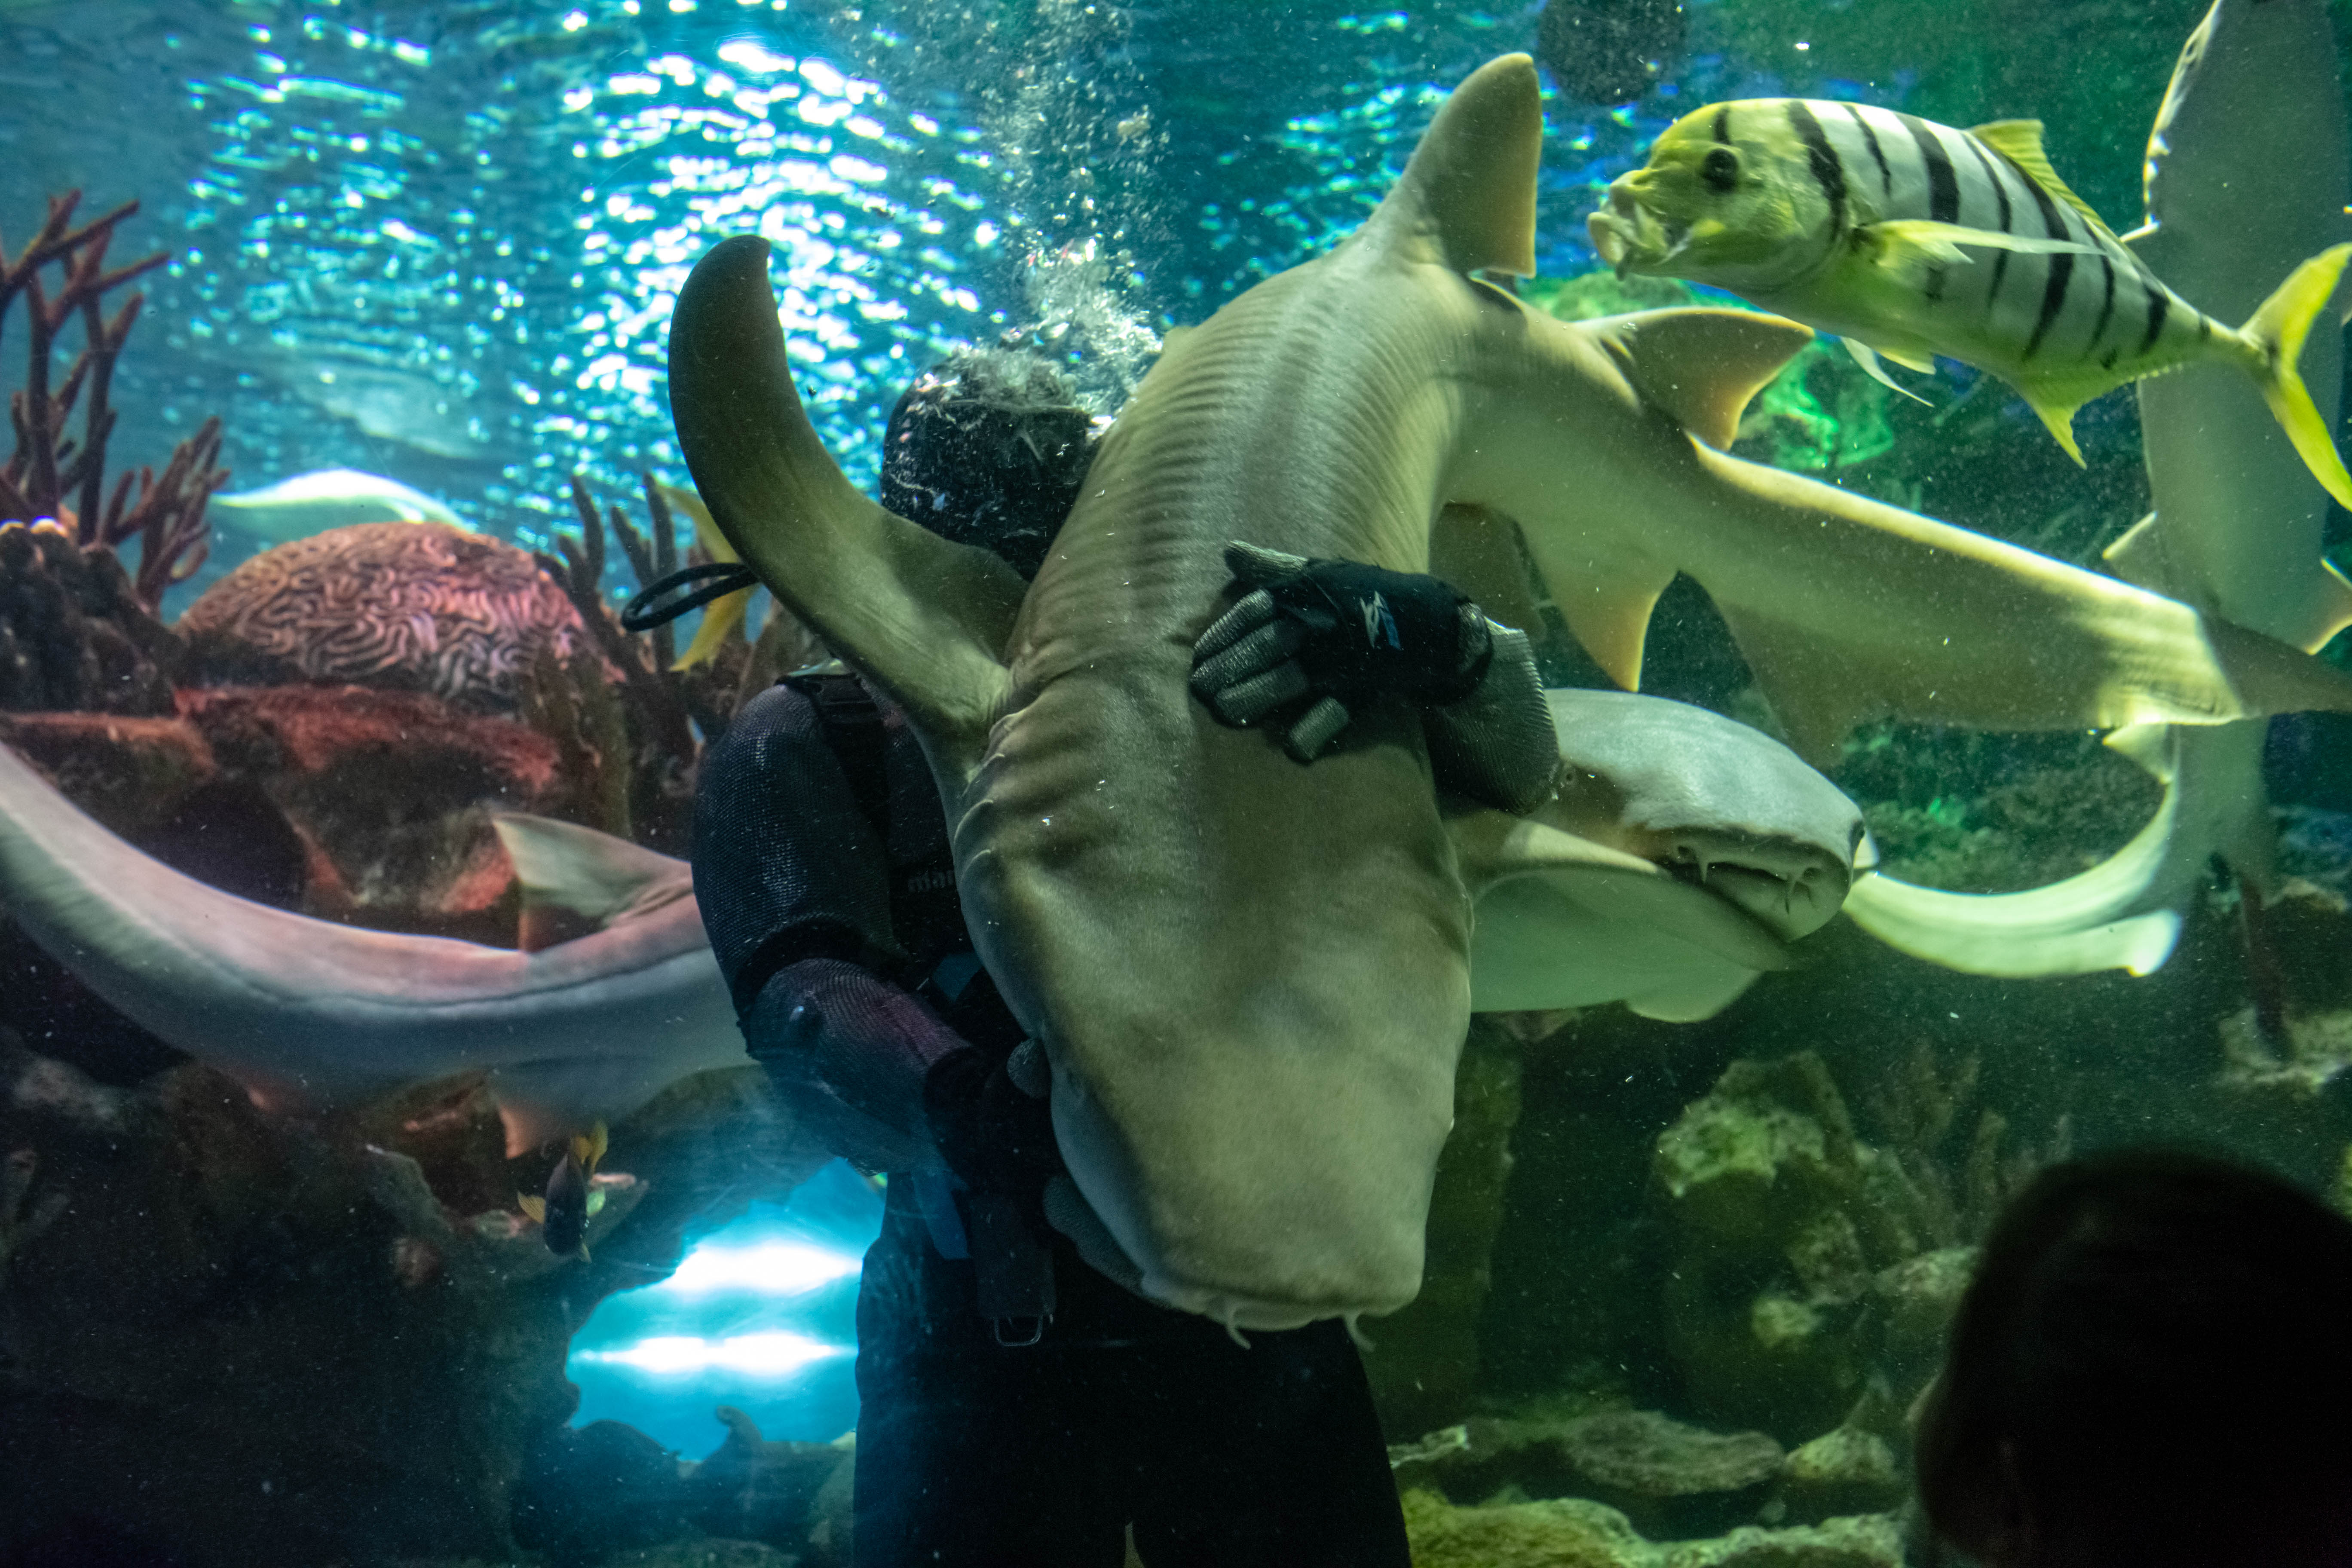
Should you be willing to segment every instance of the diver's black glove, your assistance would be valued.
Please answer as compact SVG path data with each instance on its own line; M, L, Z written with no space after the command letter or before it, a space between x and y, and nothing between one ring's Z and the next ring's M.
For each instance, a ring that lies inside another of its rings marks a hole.
M1294 760L1310 763L1341 731L1355 708L1381 695L1397 695L1417 705L1444 705L1476 691L1495 652L1488 623L1477 605L1441 579L1344 561L1304 558L1234 541L1224 558L1237 583L1250 590L1196 642L1190 689L1223 722L1244 727L1273 716L1286 726L1282 744Z
M1024 1043L1010 1059L986 1048L971 1046L943 1058L930 1068L923 1082L923 1099L932 1141L950 1170L974 1192L1018 1195L1026 1204L1035 1202L1047 1179L1066 1170L1054 1133L1042 1057L1033 1044Z
M794 962L771 976L740 1020L748 1049L834 1152L869 1170L911 1170L924 1162L929 1152L926 1081L939 1063L974 1050L916 996L855 963L829 957Z

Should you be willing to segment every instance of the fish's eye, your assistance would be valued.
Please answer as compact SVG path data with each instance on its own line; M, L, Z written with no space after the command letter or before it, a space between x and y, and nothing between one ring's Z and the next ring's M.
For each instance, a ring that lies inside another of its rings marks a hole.
M1709 152L1700 164L1700 176L1710 188L1727 194L1736 188L1738 183L1738 158L1730 148L1717 147Z

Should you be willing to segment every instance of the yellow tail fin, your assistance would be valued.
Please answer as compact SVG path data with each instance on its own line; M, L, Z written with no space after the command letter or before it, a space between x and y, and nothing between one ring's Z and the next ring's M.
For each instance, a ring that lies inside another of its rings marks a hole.
M2242 333L2263 356L2256 373L2265 401L2312 473L2338 503L2352 509L2352 479L2298 372L2299 357L2311 324L2330 299L2352 253L2352 245L2338 245L2301 264L2242 329Z

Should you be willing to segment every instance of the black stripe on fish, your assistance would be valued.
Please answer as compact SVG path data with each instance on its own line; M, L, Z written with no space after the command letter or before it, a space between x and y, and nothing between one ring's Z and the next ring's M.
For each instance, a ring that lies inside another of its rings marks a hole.
M2086 354L2097 345L2109 324L2114 310L2116 287L2116 275L2113 259L2103 253L2098 257L2104 271L2104 297L2099 315L2084 351Z
M1832 239L1843 236L1846 226L1847 185L1843 163L1814 114L1802 100L1787 100L1789 121L1807 148L1810 171L1830 204Z
M1964 135L1963 139L1977 159L1995 194L1998 204L1997 231L2012 234L2012 205L2003 176L2007 160L1996 159L1974 135ZM2005 249L1995 252L1993 271L1986 300L1989 310L2000 295L2011 253Z
M2169 292L2159 285L2150 289L2147 319L2144 339L2137 352L2139 355L2145 355L2152 350L2163 329L2169 309Z
M1858 106L1852 103L1843 105L1860 131L1882 176L1882 196L1892 196L1893 176L1891 167L1875 133Z
M1949 158L1933 127L1908 113L1895 116L1909 131L1918 149L1928 177L1930 198L1928 218L1940 223L1957 223L1958 213L1958 190L1956 174Z
M1719 108L1713 122L1713 134L1716 143L1723 145L1731 145L1730 128L1731 105L1726 104Z
M2023 351L2022 357L2030 359L2035 354L2063 307L2074 268L2074 253L2059 253L2048 258L2048 274L2038 321ZM2046 237L2062 240L2069 237L2069 229L2056 204L2037 182L2028 179L2026 183L2042 214Z

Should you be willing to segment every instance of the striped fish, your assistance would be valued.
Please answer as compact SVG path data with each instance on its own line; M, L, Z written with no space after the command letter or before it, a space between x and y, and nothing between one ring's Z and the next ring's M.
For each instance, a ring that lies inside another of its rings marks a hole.
M2252 375L2305 462L2336 500L2352 507L2352 481L2295 366L2309 327L2334 291L2352 246L2336 246L2304 262L2242 328L2214 321L2168 288L2053 171L2042 150L2041 122L2013 120L1962 131L1869 105L1777 98L1713 104L1678 121L1661 136L1646 166L1619 178L1588 225L1596 249L1621 272L1655 273L1721 287L1759 306L1844 338L1864 366L1885 380L1874 355L1927 372L1938 353L1979 367L2016 387L2078 464L2071 420L2083 403L2146 376L2203 362L2236 364Z

